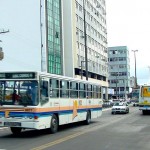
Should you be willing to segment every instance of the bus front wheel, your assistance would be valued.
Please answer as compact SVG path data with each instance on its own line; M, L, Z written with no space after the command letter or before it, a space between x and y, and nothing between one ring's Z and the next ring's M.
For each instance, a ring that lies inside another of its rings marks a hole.
M12 127L10 128L12 133L15 135L19 135L21 132L22 128Z
M56 133L58 130L58 119L56 115L54 114L52 117L51 121L51 125L50 130L52 134Z

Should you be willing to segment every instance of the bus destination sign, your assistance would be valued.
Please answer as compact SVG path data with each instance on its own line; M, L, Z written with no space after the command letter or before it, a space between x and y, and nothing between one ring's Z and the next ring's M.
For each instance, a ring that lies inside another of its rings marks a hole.
M0 79L34 79L35 77L35 73L31 72L27 73L0 73Z

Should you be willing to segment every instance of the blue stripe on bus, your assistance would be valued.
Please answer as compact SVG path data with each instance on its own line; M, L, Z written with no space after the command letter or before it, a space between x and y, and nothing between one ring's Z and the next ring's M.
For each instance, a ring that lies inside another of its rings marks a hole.
M36 116L41 117L51 116L55 113L59 113L57 114L62 115L73 114L73 110L64 110L62 111L58 111L44 112L31 112L33 113L29 112L11 112L9 113L9 117L32 117ZM94 111L98 111L102 110L102 107L98 107L100 108L92 108L88 110ZM84 109L78 109L77 112L80 113L86 112L88 109L88 108ZM0 112L0 116L5 116L5 113L4 112Z

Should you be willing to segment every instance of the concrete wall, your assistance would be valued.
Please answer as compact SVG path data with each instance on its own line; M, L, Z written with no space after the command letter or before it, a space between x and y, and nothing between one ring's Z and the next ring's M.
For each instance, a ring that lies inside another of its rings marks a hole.
M62 7L63 13L62 11L63 15L62 15L63 17L62 22L63 28L62 26L63 38L64 54L64 75L67 76L73 77L74 75L73 63L74 59L73 54L72 48L73 50L73 42L72 33L73 35L72 26L72 0L71 1L66 0L62 0L62 5L63 9Z

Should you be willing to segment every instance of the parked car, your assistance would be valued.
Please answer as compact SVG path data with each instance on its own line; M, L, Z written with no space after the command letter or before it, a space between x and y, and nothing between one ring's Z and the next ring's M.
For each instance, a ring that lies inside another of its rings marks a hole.
M103 100L103 108L107 108L112 106L110 101L106 100Z
M111 113L113 114L120 113L129 113L129 107L127 103L123 102L116 102L118 103L114 103L114 105L113 105Z

